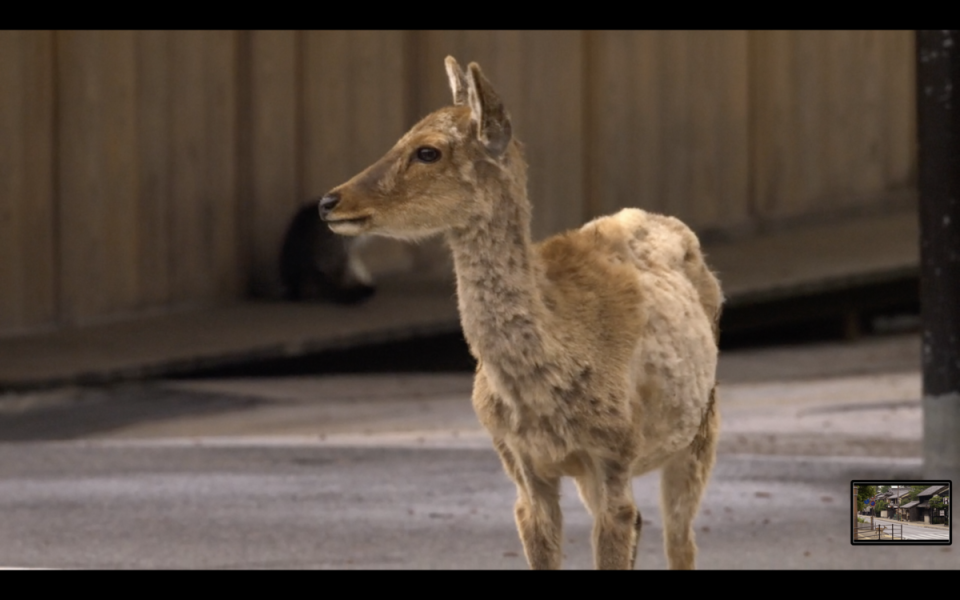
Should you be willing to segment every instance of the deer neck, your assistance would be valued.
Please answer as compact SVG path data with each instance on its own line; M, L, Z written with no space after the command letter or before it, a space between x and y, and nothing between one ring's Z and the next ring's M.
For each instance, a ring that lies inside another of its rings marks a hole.
M485 200L495 207L492 216L481 218L465 227L449 231L447 236L452 252L456 272L458 303L464 334L475 355L506 377L519 376L529 372L529 366L545 364L546 312L538 283L542 276L530 240L530 209L524 178L501 177L495 186L486 187L483 193L492 195Z

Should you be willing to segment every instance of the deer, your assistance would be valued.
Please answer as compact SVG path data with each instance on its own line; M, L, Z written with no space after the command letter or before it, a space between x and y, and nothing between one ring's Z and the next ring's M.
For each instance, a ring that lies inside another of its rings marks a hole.
M334 233L347 236L370 234L414 241L442 233L452 254L461 327L476 364L471 403L518 494L513 513L527 563L531 569L559 569L563 558L560 479L572 476L581 500L593 519L591 542L596 569L634 569L643 520L633 496L632 478L659 468L665 554L670 569L694 569L697 549L693 524L715 460L719 424L716 375L722 294L717 276L707 267L696 234L678 219L630 207L533 244L531 240L531 204L527 196L527 163L503 102L475 61L464 71L452 56L444 59L454 104L431 113L411 128L381 159L317 200L321 217Z

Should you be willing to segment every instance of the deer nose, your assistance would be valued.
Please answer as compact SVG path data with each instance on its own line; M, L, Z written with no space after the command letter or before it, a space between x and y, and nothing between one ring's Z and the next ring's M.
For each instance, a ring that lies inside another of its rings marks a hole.
M321 218L326 219L329 214L339 202L340 198L337 194L329 193L321 198L319 202L319 210Z

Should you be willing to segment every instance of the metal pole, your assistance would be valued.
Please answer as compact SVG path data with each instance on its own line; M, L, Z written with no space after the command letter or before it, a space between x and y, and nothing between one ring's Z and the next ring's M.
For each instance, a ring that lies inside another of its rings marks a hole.
M950 479L960 482L960 113L960 31L954 30L918 31L916 35L919 160L919 200L921 248L921 298L923 389L923 471L925 479Z

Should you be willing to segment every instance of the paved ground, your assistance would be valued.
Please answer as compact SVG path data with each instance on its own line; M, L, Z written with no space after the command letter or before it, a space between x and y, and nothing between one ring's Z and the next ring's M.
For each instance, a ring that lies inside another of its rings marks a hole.
M338 447L300 443L272 444L246 441L220 445L129 442L19 444L0 447L0 565L55 568L302 568L523 569L525 565L512 520L513 491L491 451L466 448ZM878 552L852 550L845 490L851 477L864 471L861 461L722 456L697 523L701 569L880 567ZM639 560L640 569L665 569L656 475L636 479L635 493L646 522ZM589 520L570 485L564 485L566 568L590 568ZM937 548L892 548L879 552L906 568L950 568L956 565L954 553Z
M887 522L908 524L913 527L916 527L938 531L949 531L949 525L943 524L932 524L918 521L914 522L906 521L897 521L896 519L892 519L880 517L874 517L874 520L882 524ZM870 517L863 517L868 519Z
M0 485L0 566L68 568L526 568L512 518L513 490L469 407L470 374L374 375L161 381L96 388L73 388L0 397ZM718 463L697 522L701 569L780 568L955 568L960 563L952 547L851 547L849 486L852 479L914 479L920 476L919 342L915 336L896 336L857 343L728 353L721 362L723 432ZM635 494L646 523L638 568L664 569L658 476L652 474L635 480ZM589 519L569 481L564 488L566 568L590 568Z
M896 532L897 539L936 541L948 541L950 537L950 526L943 524L931 524L923 522L912 522L886 518L873 517L873 527L885 527L883 535L888 538L892 532ZM869 525L871 517L864 517Z

